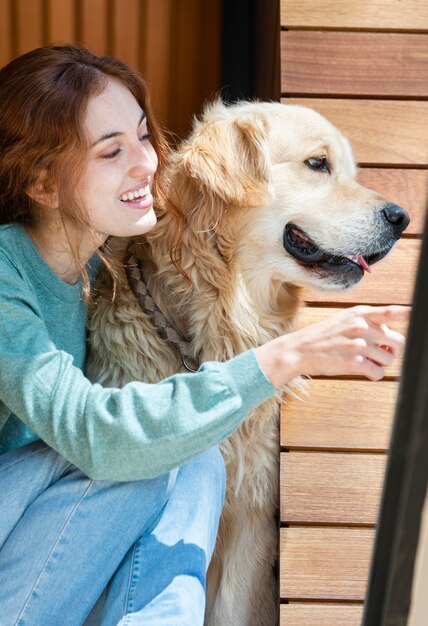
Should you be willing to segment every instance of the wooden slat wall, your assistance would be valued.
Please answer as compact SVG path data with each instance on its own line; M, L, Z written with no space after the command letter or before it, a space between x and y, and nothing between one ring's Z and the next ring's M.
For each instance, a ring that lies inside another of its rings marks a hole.
M428 35L404 34L332 32L314 31L288 31L281 34L281 53L286 61L282 68L282 80L288 92L311 94L345 94L388 97L390 95L408 97L425 96L428 79L428 67L424 53L428 45ZM376 59L376 63L371 65L369 72L367 66L368 54L355 54L356 50L367 51ZM316 52L316 72L314 66L314 48ZM352 64L352 73L347 72Z
M357 30L381 31L385 30L391 32L415 31L428 32L428 5L422 0L361 0L357 3L352 3L347 0L325 0L321 3L316 0L281 0L281 26L290 29L318 29L328 30L337 29L342 31Z
M428 146L428 129L426 123L428 112L428 101L405 101L338 98L296 98L290 97L289 102L311 106L331 120L344 131L352 142L356 158L362 167L389 165L399 166L404 165L408 167L426 165Z
M344 306L362 303L411 303L428 195L428 6L423 0L360 0L354 3L343 0L281 0L281 69L282 101L303 104L314 108L335 123L352 142L356 159L360 163L359 181L406 208L412 217L412 224L393 252L354 288L347 292L324 294L305 291L308 305L298 320L301 327L324 318ZM375 527L383 482L385 464L402 363L401 359L388 369L384 381L376 383L354 377L320 378L308 382L309 398L301 402L291 398L284 407L281 418L281 494L280 571L281 625L286 626L357 626L361 621ZM405 325L398 325L397 329L405 333Z
M355 626L361 623L362 615L362 605L357 605L331 604L325 603L321 604L311 603L291 603L281 605L280 611L281 619L281 626Z
M155 111L160 119L168 129L180 136L184 135L190 127L192 116L199 112L204 101L218 90L220 70L220 18L221 0L213 0L207 3L193 0L80 0L0 0L0 67L15 57L33 48L50 43L78 42L97 53L116 56L142 72L151 87Z

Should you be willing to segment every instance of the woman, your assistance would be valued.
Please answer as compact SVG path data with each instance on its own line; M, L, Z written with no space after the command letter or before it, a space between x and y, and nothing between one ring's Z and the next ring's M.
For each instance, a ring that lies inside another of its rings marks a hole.
M205 576L213 548L224 492L224 468L216 444L234 431L249 411L299 374L317 375L360 374L377 381L402 347L404 339L383 322L407 319L409 311L402 307L359 307L245 353L225 363L205 363L196 374L179 374L153 386L137 380L118 390L90 383L84 374L86 310L91 284L101 260L111 267L102 247L109 236L141 235L155 226L152 191L160 195L153 178L167 148L151 112L142 78L119 61L93 55L78 46L42 47L24 55L0 70L0 336L0 490L3 506L0 515L0 600L2 624L55 625L81 625L102 593L106 601L100 620L102 624L194 625L203 623Z

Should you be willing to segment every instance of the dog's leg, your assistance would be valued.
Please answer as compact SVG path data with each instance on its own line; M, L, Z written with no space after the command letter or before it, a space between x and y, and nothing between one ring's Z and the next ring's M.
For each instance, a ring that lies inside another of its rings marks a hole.
M277 558L277 541L276 502L266 503L264 510L250 511L239 500L233 502L233 508L225 507L219 532L220 541L217 546L215 554L211 563L208 578L208 588L206 626L275 626L277 622L277 582L275 572L275 565Z

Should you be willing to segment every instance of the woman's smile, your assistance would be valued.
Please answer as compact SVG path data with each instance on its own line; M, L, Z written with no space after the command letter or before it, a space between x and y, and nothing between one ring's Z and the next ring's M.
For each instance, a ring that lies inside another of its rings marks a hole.
M146 209L152 206L153 202L153 198L151 194L150 185L150 180L144 184L146 185L141 184L136 187L135 188L121 194L120 193L119 200L126 204L134 209Z

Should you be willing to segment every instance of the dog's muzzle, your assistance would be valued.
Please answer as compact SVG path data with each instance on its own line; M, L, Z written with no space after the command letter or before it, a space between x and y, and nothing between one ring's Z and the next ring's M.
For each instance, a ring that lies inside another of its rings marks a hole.
M361 279L371 266L386 256L407 227L410 221L408 213L398 205L388 203L381 208L380 216L382 235L382 244L376 249L367 249L364 243L360 243L354 251L350 250L348 254L338 254L333 250L325 250L314 241L302 228L291 222L286 224L283 235L283 247L299 264L314 272L321 278L333 279L334 283L345 288L354 284Z

